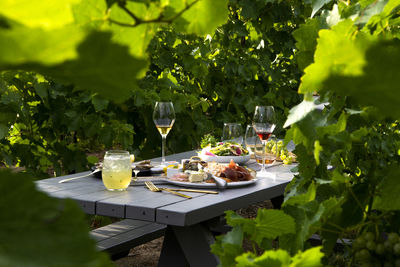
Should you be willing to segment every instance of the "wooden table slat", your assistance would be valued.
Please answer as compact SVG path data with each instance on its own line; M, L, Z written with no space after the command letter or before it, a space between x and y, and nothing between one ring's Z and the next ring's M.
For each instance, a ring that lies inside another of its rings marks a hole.
M209 195L190 201L181 202L158 208L156 216L156 222L171 225L184 226L196 224L206 219L210 219L223 214L225 210L233 210L248 206L262 201L268 199L281 195L288 182L272 182L267 180L258 181L258 182L255 186L233 189L229 189L217 195ZM249 194L250 189L253 189L251 194Z

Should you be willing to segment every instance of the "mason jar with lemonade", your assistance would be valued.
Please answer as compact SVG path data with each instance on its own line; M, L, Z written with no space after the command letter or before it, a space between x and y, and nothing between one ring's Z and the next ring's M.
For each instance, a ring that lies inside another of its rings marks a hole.
M122 191L126 190L130 183L132 178L132 171L131 156L128 151L118 150L112 150L106 152L104 159L102 170L102 179L103 183L107 190L112 191Z

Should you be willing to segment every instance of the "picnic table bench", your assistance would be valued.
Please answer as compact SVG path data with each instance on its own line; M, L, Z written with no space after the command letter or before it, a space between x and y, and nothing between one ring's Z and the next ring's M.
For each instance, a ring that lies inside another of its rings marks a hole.
M96 241L98 250L108 252L113 260L124 257L128 254L130 249L160 237L164 235L167 226L162 224L130 219L124 219L124 220L113 223L96 229L91 231L90 234Z

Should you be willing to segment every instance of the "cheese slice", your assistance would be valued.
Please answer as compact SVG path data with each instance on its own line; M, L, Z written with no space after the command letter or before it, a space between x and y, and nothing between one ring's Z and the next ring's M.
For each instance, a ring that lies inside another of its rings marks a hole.
M195 171L191 171L188 178L190 183L191 181L192 183L197 182L202 182L206 179L207 175L205 172L199 171L201 172Z

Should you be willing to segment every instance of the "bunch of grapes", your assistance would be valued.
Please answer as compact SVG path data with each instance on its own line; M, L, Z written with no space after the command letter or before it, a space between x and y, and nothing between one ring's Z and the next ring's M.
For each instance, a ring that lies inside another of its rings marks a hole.
M269 142L268 140L266 147L266 151L267 153L271 153L279 156L281 160L282 160L284 164L290 164L294 161L294 157L292 155L287 149L284 145L282 140L275 142L274 140L270 140Z
M269 153L273 153L272 150L275 145L276 147L276 143L275 140L269 140L268 142L267 140L266 148L266 152Z
M294 159L290 153L286 150L281 150L280 154L280 158L282 159L284 164L291 164L294 160Z
M400 239L398 234L393 232L386 235L385 238L380 236L378 238L373 232L366 232L356 239L355 239L352 245L353 250L353 254L356 262L361 266L365 267L369 266L380 267L378 266L387 267L400 267Z

